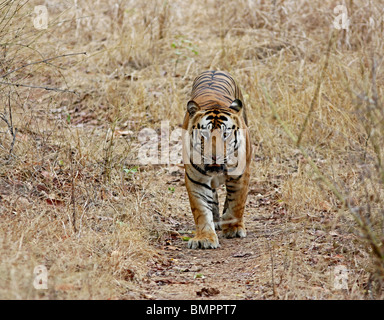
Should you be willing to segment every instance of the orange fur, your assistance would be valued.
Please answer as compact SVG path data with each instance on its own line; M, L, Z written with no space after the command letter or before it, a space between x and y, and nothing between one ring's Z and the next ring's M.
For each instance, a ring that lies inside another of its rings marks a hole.
M222 228L223 237L246 237L246 232L243 217L248 190L250 176L251 144L247 126L247 120L245 106L243 106L241 93L233 78L228 73L216 71L207 71L198 76L194 81L191 97L184 120L183 156L185 169L185 179L191 207L196 226L196 236L190 240L188 246L192 248L217 248L219 243L215 228ZM221 220L220 220L216 188L222 184L226 185L227 195Z

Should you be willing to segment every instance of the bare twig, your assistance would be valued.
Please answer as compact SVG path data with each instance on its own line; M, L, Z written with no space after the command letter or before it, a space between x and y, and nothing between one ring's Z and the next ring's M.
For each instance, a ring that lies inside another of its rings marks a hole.
M42 89L50 91L62 92L71 93L78 95L79 95L79 93L75 91L71 90L56 88L52 87L48 87L31 85L23 84L8 82L0 81L0 84L8 85L12 85L18 87L24 87L36 89Z
M275 266L274 264L274 260L273 243L271 247L270 243L270 239L267 239L267 241L268 251L270 252L271 264L271 280L272 284L273 296L277 297L276 296L276 289L274 277L274 270Z
M9 119L7 119L6 115L2 113L0 113L0 119L4 121L7 124L8 128L9 131L12 136L12 140L9 152L10 157L12 154L16 138L17 130L17 128L14 128L13 125L12 113L10 99L10 93L8 96L8 107Z
M76 222L76 210L75 191L75 182L73 166L73 151L70 149L69 151L71 167L71 203L73 211L72 212L72 226L75 233L77 233Z
M65 54L54 57L41 60L26 64L18 68L12 70L0 76L0 78L4 78L11 74L24 68L29 66L41 63L47 63L47 62L58 58L70 56L79 55L83 54L86 55L86 52L82 52L80 53L75 53Z
M297 146L300 145L301 140L311 114L312 114L315 104L318 99L319 94L321 85L322 84L325 73L328 67L330 54L332 45L334 42L335 36L334 38L334 33L332 33L328 43L328 45L326 53L325 61L318 80L316 87L315 93L311 102L311 103L310 107L303 124L300 132L296 141Z

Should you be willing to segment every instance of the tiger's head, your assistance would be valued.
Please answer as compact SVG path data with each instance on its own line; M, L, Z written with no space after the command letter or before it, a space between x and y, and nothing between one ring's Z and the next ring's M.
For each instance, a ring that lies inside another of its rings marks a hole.
M188 160L197 170L202 171L206 174L213 175L224 173L230 174L232 170L236 169L239 164L239 160L245 159L245 149L246 129L242 115L242 101L236 98L227 109L220 106L214 106L207 108L200 108L198 104L193 100L188 102L187 108L190 120L186 134L189 141L184 145L189 146L188 155Z

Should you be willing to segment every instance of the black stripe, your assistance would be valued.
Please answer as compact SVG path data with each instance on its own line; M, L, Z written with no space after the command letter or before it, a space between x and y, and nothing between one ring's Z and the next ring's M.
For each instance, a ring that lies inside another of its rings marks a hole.
M208 210L212 211L212 205L213 201L212 200L208 200L207 196L205 196L205 195L195 191L192 191L192 192L196 197L202 199L204 203L204 208L205 206Z
M208 203L212 203L213 202L213 198L209 196L202 193L196 191L192 191L192 193L193 193L197 196L201 198L206 202Z
M235 178L230 177L229 176L228 181L232 182L233 181L237 181L241 178L243 174L240 175Z
M227 195L229 193L233 193L239 191L239 189L237 189L234 187L229 187L227 184L226 187Z
M209 107L211 108L207 109L205 114L214 113L216 115L221 114L221 113L226 115L231 116L231 113L228 112L220 108L222 108L220 105L216 105L218 106ZM221 109L219 110L215 108L219 108Z
M204 186L202 187L209 189L207 190L212 190L211 187L205 184L192 179L188 174L186 170L186 175L190 181L198 185Z
M192 166L192 167L200 173L204 175L207 175L206 171L203 169L199 167L193 163L192 162L190 158L190 162Z

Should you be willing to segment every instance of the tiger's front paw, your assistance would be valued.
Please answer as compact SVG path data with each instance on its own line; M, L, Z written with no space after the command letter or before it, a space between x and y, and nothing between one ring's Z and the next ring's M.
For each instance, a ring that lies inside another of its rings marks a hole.
M246 237L246 232L245 228L243 224L239 224L235 225L223 225L222 228L223 236L226 238L233 238L238 237L242 238Z
M188 241L188 248L193 249L215 249L219 247L220 246L217 235L214 233L212 234L208 233L210 234L205 233L205 234L196 235L196 236Z

